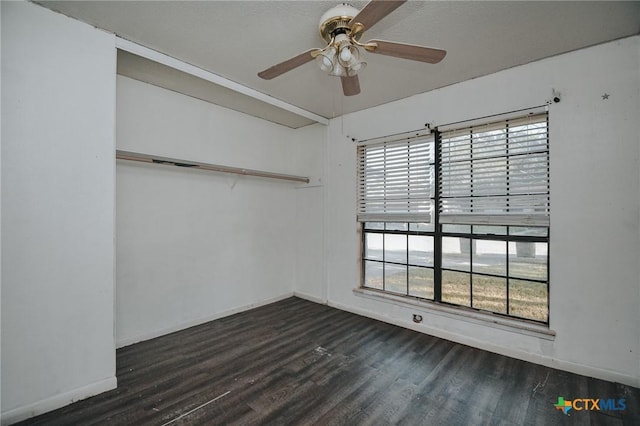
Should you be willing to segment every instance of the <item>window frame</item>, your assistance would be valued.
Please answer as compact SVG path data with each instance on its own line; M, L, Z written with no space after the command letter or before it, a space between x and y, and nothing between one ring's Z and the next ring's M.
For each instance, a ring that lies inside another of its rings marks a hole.
M435 290L436 256L435 246L436 236L435 230L423 231L410 229L410 223L406 223L406 230L394 230L366 228L366 224L372 222L361 222L361 245L362 249L361 264L361 279L360 288L375 289L375 288L365 286L366 266L366 262L373 262L382 264L383 272L383 288L379 291L387 292L391 294L418 298L422 300L435 301ZM409 268L416 267L432 270L434 278L434 299L429 299L409 294ZM409 259L410 253L408 249L409 241L409 236L419 236L432 237L434 249L434 261L433 265L424 265L410 264ZM403 263L391 261L386 261L384 254L384 235L401 235L406 236L407 242L406 259L407 261ZM386 290L384 285L385 273L384 269L386 264L401 266L405 266L407 269L406 290L405 294ZM379 234L383 236L383 256L381 260L365 258L367 234ZM387 222L390 223L401 223L399 222Z
M441 267L439 271L463 272L469 274L470 280L470 306L453 304L441 299L438 302L454 306L461 306L498 315L503 315L507 317L521 320L532 321L544 324L549 324L549 293L550 289L549 282L549 267L550 263L549 248L549 227L535 227L542 229L547 229L546 236L536 236L514 235L509 233L510 228L520 228L520 226L506 226L506 231L504 235L496 234L478 233L474 232L473 227L484 225L471 225L471 229L469 233L446 231L440 231L441 238L452 237L469 239L470 248L469 253L469 271L465 271L457 270L453 268ZM510 313L510 295L509 293L511 280L520 281L524 281L541 284L545 284L546 296L546 320L539 320L520 316ZM515 244L519 242L522 243L534 244L539 243L546 244L547 250L547 256L545 268L545 280L533 278L527 278L510 273L510 258L511 254L509 248L510 242ZM505 306L506 313L498 312L473 306L473 275L487 277L504 278L506 287ZM505 270L504 274L493 274L474 270L474 241L498 241L505 242L506 247L505 258Z
M361 274L360 288L376 291L388 294L422 300L431 303L437 303L457 308L485 312L513 319L549 325L550 282L549 278L550 258L549 227L535 227L546 230L546 236L509 235L509 226L504 235L481 233L477 233L472 229L468 232L442 231L442 224L434 226L433 230L426 231L410 230L407 222L406 230L367 228L367 222L361 222L361 246L362 250L360 270ZM381 259L371 259L366 256L366 239L369 234L381 235L384 240L384 235L404 235L407 239L407 245L410 236L425 236L433 238L434 256L433 266L416 265L409 262L410 252L406 250L406 262L389 261L385 258L383 245L383 254ZM547 252L545 270L545 280L535 278L519 276L510 271L510 257L514 254L509 251L509 244L520 242L534 244L539 243L546 244ZM514 313L510 301L511 281L517 281L544 284L545 292L545 320L522 316ZM474 276L479 277L492 277L505 280L505 311L501 312L475 306L473 295ZM473 246L476 241L497 241L504 242L506 246L505 255L505 269L504 274L495 274L474 270L474 254ZM469 257L469 271L442 266L442 240L447 237L468 239L470 244ZM442 293L443 285L442 272L456 272L468 275L470 288L469 295L469 305L458 304L445 300ZM433 298L423 297L410 293L410 275L409 271L411 267L418 267L433 270ZM406 268L406 281L404 293L390 290L386 287L386 280L385 271L386 265L400 266ZM366 281L367 277L366 270L367 262L372 262L380 264L382 269L382 288L368 286Z
M477 223L469 224L469 232L459 232L444 230L445 225L440 220L441 206L440 202L441 190L441 141L438 129L434 129L434 173L432 177L434 184L433 202L434 208L431 214L432 229L427 231L411 230L410 222L389 221L385 223L404 223L406 230L387 230L386 225L379 229L368 228L369 221L360 221L361 243L361 271L360 288L397 296L453 307L458 309L484 312L516 320L549 326L550 316L550 226L548 220L546 224L532 224L528 225L508 223L502 225L490 223L483 225ZM443 266L443 239L448 237L469 239L469 271L463 272L469 276L469 306L443 301L443 272L457 271ZM413 265L409 261L409 238L412 234L433 237L433 266L423 266L433 271L433 299L412 295L410 291L410 269ZM522 278L512 274L509 263L512 255L509 250L510 245L521 242L533 244L540 243L546 244L546 279ZM515 314L510 304L511 281L516 281L544 284L546 303L544 320ZM505 280L505 312L498 312L494 310L474 307L473 290L474 275L482 277L493 277ZM474 259L477 265L477 254L473 251L474 241L505 241L505 266L504 275L473 271ZM386 262L384 251L384 235L404 235L407 243L406 263ZM385 267L387 263L406 267L406 287L404 293L386 290ZM368 261L382 263L382 290L367 286L367 277L366 270ZM367 238L368 234L381 234L383 241L383 255L380 260L367 258ZM525 227L543 229L545 235L511 235L511 229ZM504 235L477 232L478 226L489 226L504 227L505 231ZM550 193L548 176L549 154L548 114L546 114L546 138L547 198ZM548 201L546 215L550 217Z

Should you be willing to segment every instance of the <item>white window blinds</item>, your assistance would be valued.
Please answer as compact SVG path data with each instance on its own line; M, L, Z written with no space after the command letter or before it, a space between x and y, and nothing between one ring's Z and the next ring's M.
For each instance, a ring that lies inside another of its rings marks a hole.
M481 125L444 131L440 135L440 223L520 225L527 226L549 226L549 154L547 113L543 113Z
M430 222L433 208L434 186L433 176L434 146L434 137L430 134L417 137L363 144L358 147L358 204L357 217L360 222Z

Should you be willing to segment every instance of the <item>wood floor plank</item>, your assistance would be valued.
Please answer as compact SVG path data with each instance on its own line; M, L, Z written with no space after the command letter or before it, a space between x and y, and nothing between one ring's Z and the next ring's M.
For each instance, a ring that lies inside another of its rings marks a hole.
M22 422L26 425L207 425L385 425L494 424L499 425L640 424L640 389L572 374L483 351L293 297L278 302L119 349L116 355L119 388ZM594 397L625 398L628 408L625 412L574 412L567 417L553 406L559 395L568 398Z

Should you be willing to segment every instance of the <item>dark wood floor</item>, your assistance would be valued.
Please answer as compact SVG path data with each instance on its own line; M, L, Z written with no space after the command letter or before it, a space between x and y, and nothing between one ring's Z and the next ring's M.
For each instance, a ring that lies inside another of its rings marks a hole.
M570 424L640 424L640 389L572 374L505 357L415 332L296 298L286 300L117 350L118 388L24 422L33 425L102 425L109 424L142 425L259 424L378 425L391 424L418 425L535 424L539 425ZM568 417L553 407L560 395L566 398L626 398L627 412L572 411Z

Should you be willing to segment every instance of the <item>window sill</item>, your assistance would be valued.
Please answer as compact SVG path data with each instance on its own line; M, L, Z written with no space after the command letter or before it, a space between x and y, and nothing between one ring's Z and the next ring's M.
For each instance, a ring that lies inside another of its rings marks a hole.
M515 319L507 318L489 313L481 312L461 307L455 307L428 301L419 300L411 297L395 295L372 289L356 288L352 291L358 296L394 304L398 306L422 309L428 313L438 315L513 332L548 340L554 340L556 333L544 325Z

